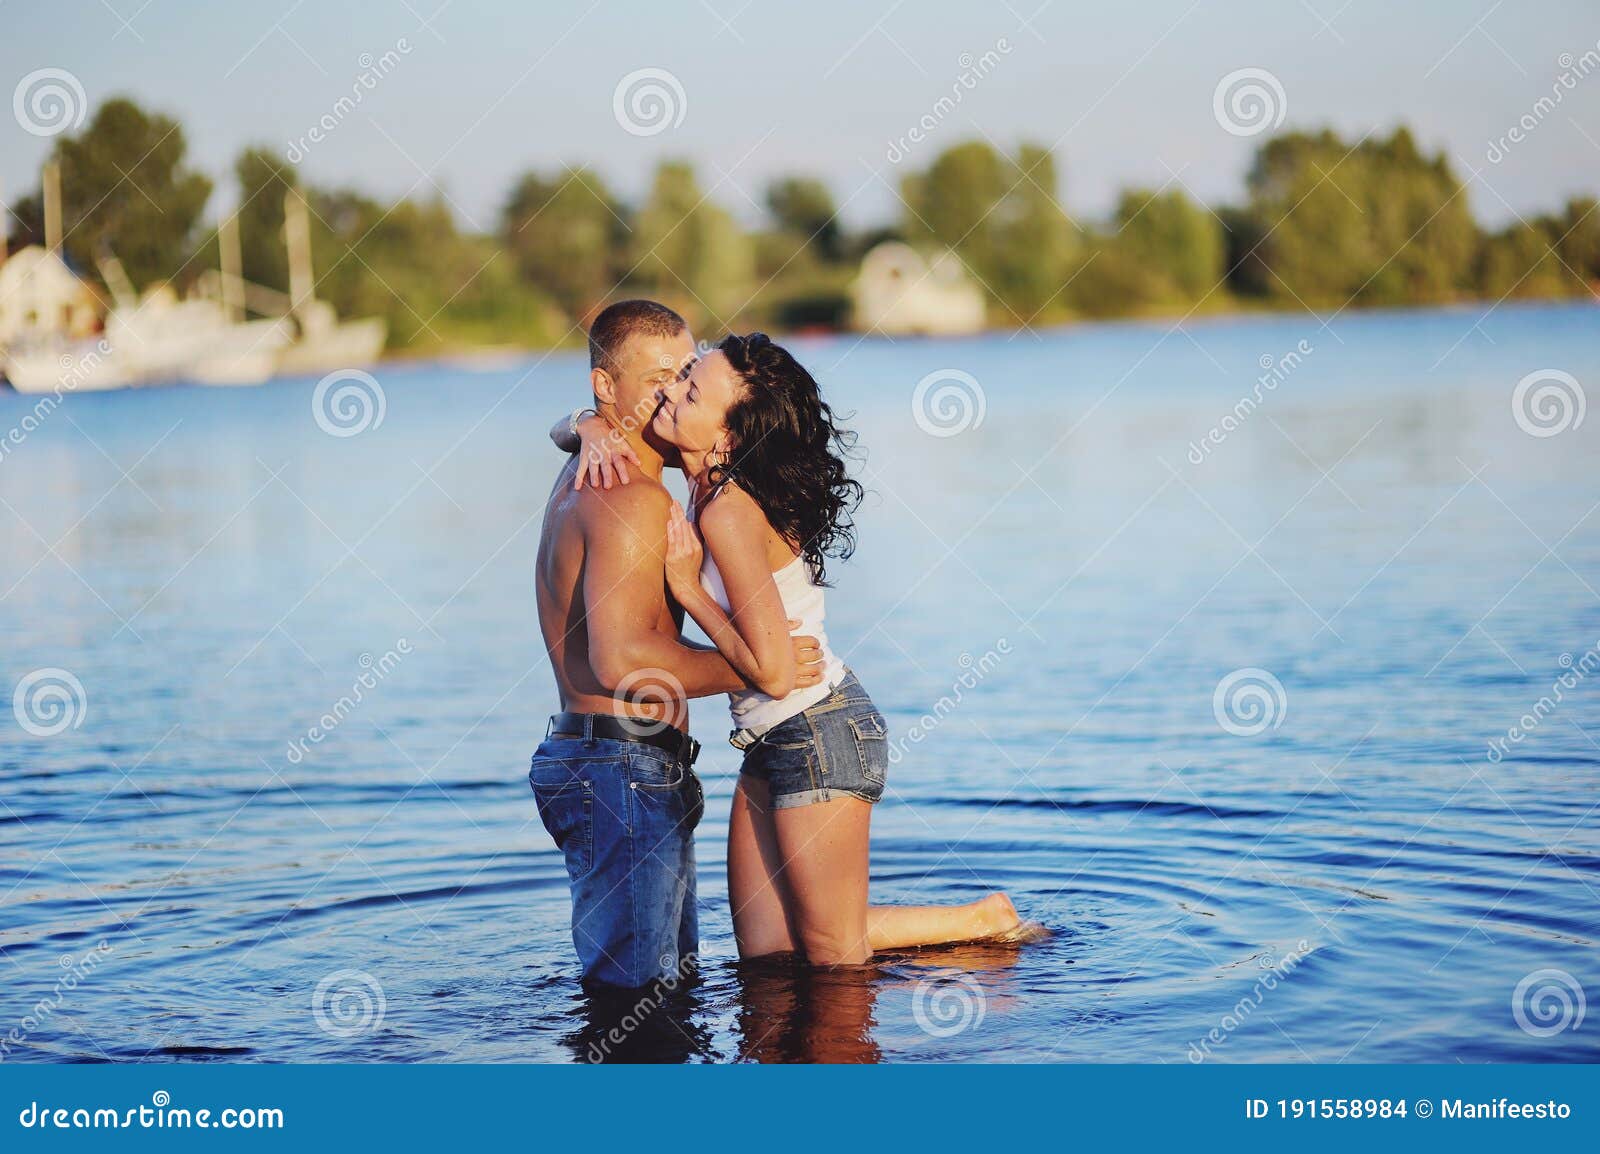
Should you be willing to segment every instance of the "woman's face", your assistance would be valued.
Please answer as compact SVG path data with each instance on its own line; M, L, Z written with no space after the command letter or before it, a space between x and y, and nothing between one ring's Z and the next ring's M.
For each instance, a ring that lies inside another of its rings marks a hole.
M744 385L722 352L714 351L694 363L690 372L668 386L652 424L655 433L684 453L703 453L724 452L730 448L726 426L726 413L742 396Z

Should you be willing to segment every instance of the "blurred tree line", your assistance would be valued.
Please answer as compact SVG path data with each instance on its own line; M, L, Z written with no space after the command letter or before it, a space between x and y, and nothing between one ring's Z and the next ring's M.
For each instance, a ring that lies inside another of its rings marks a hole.
M955 252L985 294L992 323L1004 327L1174 311L1432 304L1473 298L1590 296L1600 278L1600 214L1592 197L1490 233L1469 212L1464 187L1443 154L1426 156L1404 127L1351 145L1330 131L1286 133L1266 140L1255 155L1244 204L1209 208L1177 188L1126 190L1107 223L1077 222L1062 208L1056 157L1030 144L1008 157L985 142L957 143L902 179L903 219L882 228L852 231L843 225L827 186L802 174L781 177L765 190L762 225L749 230L708 194L688 162L661 163L641 204L629 204L587 166L526 173L514 183L493 234L464 232L441 199L380 202L357 191L303 186L294 167L270 149L248 148L235 163L245 278L287 292L283 193L299 187L311 209L317 294L347 316L384 315L396 347L421 349L488 343L547 345L576 337L575 326L618 293L653 296L675 305L706 334L733 327L844 327L850 312L850 286L864 252L887 238ZM183 289L218 263L216 228L202 223L213 182L187 166L182 126L122 98L107 101L81 133L58 140L67 259L92 280L103 257L114 252L138 287L169 280ZM37 193L16 204L14 246L43 239L43 206Z

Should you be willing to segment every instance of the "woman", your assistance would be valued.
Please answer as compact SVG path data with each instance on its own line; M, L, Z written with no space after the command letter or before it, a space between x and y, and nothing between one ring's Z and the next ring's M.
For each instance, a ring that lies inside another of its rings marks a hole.
M823 629L826 557L848 558L855 541L850 517L862 488L847 476L844 458L854 436L838 427L812 376L783 348L756 332L727 338L668 388L650 423L654 435L677 449L690 484L690 511L674 503L668 527L667 579L672 594L752 688L730 696L735 729L730 741L745 753L729 822L729 892L738 947L742 958L797 951L815 965L860 964L877 950L988 938L1020 939L1032 934L1003 892L960 906L870 906L867 898L870 811L885 789L888 754L886 722L856 678L830 650ZM819 639L827 672L821 685L797 691L789 636L793 622ZM604 421L591 418L578 426L585 460L605 461L617 444Z

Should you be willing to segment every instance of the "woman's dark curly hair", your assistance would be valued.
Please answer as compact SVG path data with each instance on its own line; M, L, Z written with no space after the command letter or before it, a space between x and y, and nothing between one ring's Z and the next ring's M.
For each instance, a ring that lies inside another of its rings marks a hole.
M838 425L813 376L786 350L761 332L727 336L717 345L745 385L744 395L729 408L724 419L733 444L727 462L711 467L708 478L714 490L722 481L733 480L756 501L773 527L806 558L815 581L825 585L825 556L847 559L856 547L852 513L862 500L863 487L847 475L846 459L852 456L856 435Z

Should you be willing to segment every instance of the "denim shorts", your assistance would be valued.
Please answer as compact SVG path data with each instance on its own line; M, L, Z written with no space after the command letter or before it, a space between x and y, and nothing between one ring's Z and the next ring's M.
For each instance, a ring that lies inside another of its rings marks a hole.
M693 832L704 813L703 788L690 763L643 742L568 737L546 738L532 758L529 779L541 820L564 857L572 894L572 936L585 981L632 988L679 976L699 950Z
M836 795L853 796L873 804L882 799L889 764L886 722L852 672L848 673L831 695L768 730L745 747L741 772L766 782L770 791L770 805L774 810L830 801Z

